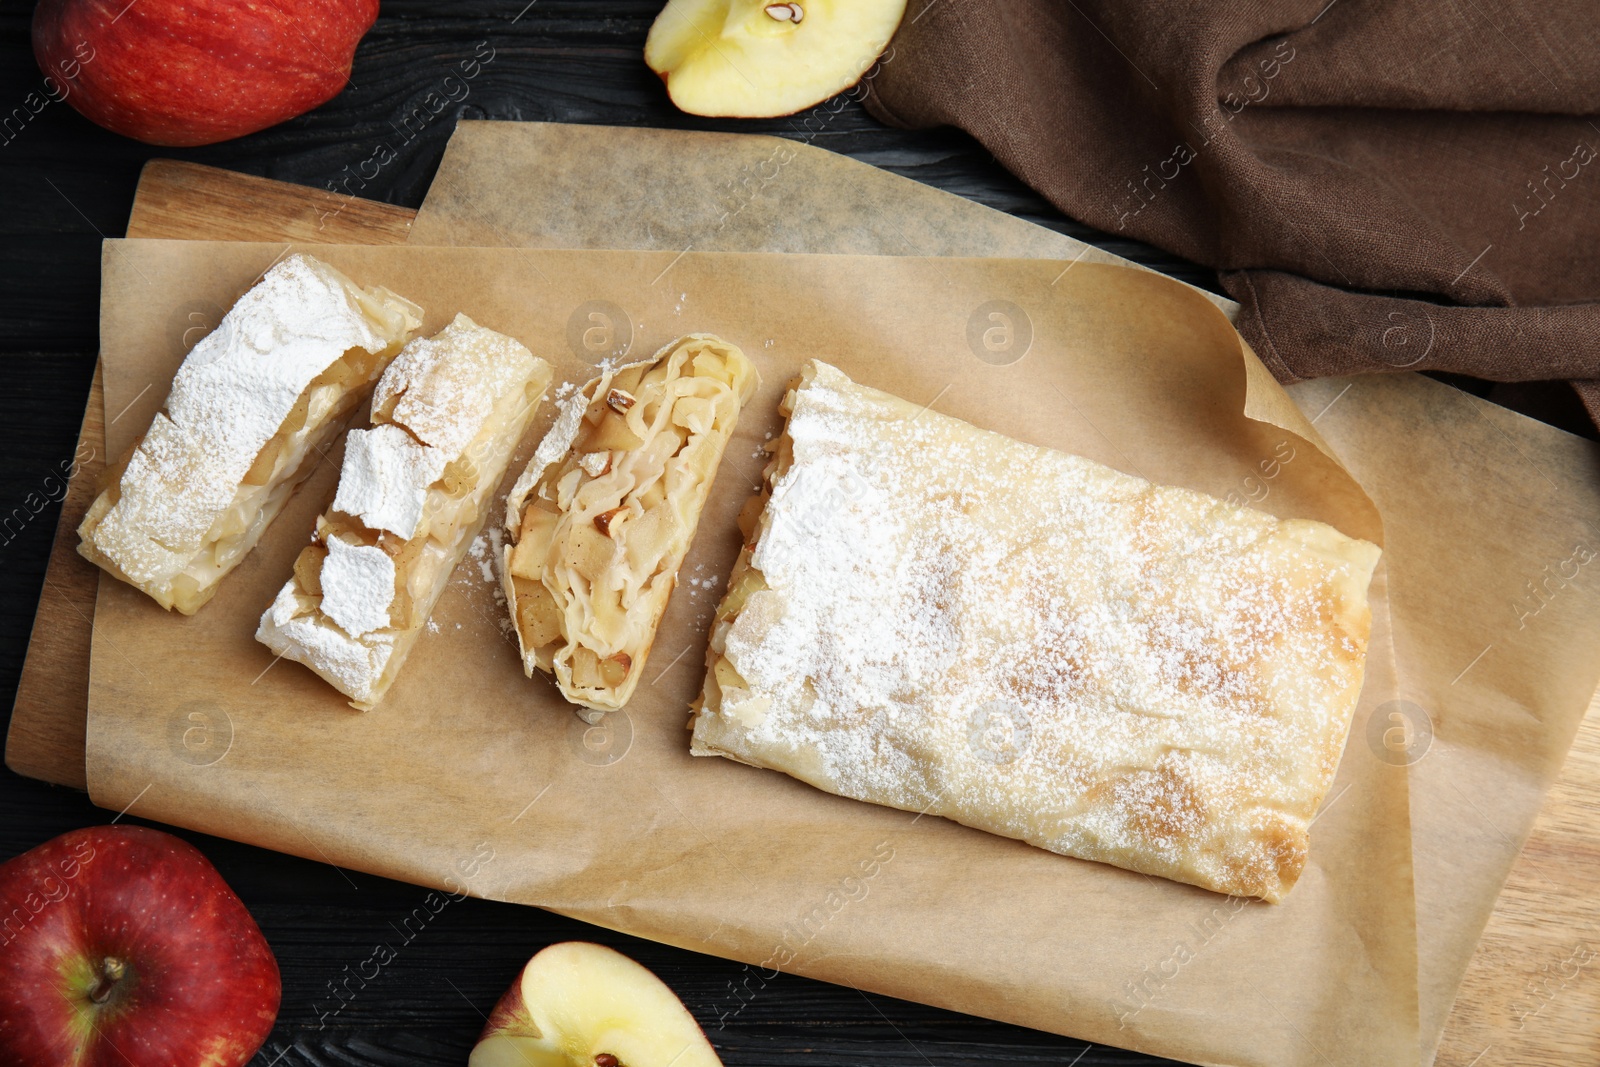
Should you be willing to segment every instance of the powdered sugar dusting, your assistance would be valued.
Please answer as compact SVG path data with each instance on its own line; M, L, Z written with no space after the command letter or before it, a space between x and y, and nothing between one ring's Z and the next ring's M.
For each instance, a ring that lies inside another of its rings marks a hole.
M478 576L484 582L498 589L499 579L494 566L503 554L504 536L501 530L489 525L474 539L469 548L468 555L477 566Z
M372 407L411 432L420 441L450 456L458 455L472 439L500 398L526 380L526 361L507 358L506 338L481 328L464 314L460 314L435 336L412 340L388 368L375 389Z
M372 530L386 530L406 539L414 535L422 518L428 487L440 477L451 455L439 448L423 444L399 425L379 424L367 430L352 430L346 436L346 448L333 507L360 520Z
M396 589L396 572L393 559L379 547L364 545L349 545L336 537L327 542L328 555L321 568L320 581L323 592L321 610L335 623L351 635L356 637L390 626L390 609Z
M281 655L309 665L355 701L370 702L377 696L376 686L395 650L395 634L377 631L356 639L325 620L318 612L307 612L290 583L283 588L263 616L255 637Z
M844 795L951 818L1063 852L1231 891L1276 898L1299 874L1308 822L1332 777L1359 687L1366 631L1365 588L1377 551L1317 523L1286 522L1185 490L1158 487L1075 456L1034 448L859 386L820 363L815 380L800 390L789 426L795 462L775 486L752 562L771 589L752 595L725 638L726 655L756 701L696 721L696 744L785 770Z

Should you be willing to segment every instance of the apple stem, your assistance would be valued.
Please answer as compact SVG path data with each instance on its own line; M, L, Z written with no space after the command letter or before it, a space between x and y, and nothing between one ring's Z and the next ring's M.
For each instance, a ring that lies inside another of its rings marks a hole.
M125 976L127 968L125 962L115 957L105 957L101 963L100 972L95 985L89 992L90 1000L97 1004L104 1003L110 996L117 983Z

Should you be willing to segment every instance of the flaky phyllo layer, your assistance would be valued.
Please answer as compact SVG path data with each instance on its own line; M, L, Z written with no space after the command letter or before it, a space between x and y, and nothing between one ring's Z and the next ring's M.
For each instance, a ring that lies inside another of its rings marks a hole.
M746 541L713 624L704 690L693 721L692 751L781 770L829 792L953 820L1059 852L1227 892L1277 901L1294 885L1306 861L1309 825L1336 771L1361 685L1370 620L1366 590L1380 551L1321 523L1278 518L1184 489L1158 486L1076 456L1027 445L855 383L831 366L813 360L781 404L788 419L759 493L740 518Z
M527 673L552 672L565 698L595 713L622 707L636 687L722 457L743 406L755 390L759 376L739 348L710 335L692 335L668 345L650 361L607 370L563 402L562 413L507 499L507 525L512 539L504 554L502 574Z
M326 448L342 430L407 337L420 323L421 309L383 288L362 289L334 268L307 255L294 255L273 266L231 309L218 327L195 345L179 368L165 402L146 432L104 474L102 490L79 526L80 553L118 578L141 589L165 607L191 615L213 595L222 578L248 554Z
M375 705L390 687L455 567L483 526L489 502L549 383L551 368L519 343L460 316L438 335L409 343L382 378L374 394L372 427L349 433L338 490L329 509L319 518L313 541L297 558L293 575L263 616L256 637L279 654L308 665L364 711Z

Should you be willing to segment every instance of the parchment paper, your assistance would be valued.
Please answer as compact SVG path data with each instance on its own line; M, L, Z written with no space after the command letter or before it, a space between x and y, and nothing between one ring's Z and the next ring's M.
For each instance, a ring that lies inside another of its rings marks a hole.
M1259 505L1277 513L1324 519L1357 536L1381 537L1372 505L1343 470L1299 433L1245 418L1248 358L1222 314L1190 289L1156 274L1094 264L993 260L319 246L310 250L367 284L381 282L427 307L431 330L459 311L522 339L572 381L590 373L596 307L614 338L623 322L638 354L690 329L719 331L754 357L765 384L742 421L640 690L626 715L596 739L543 681L523 679L480 560L461 567L395 688L377 711L359 716L308 671L273 659L251 636L332 485L333 456L199 617L167 616L134 589L102 580L91 674L88 775L96 803L388 876L527 903L751 964L744 995L754 995L779 960L798 973L1118 1045L1215 1064L1406 1063L1418 1046L1406 778L1374 757L1358 731L1313 832L1310 865L1286 904L1272 907L1058 856L953 824L834 798L772 772L688 756L684 708L697 688L707 621L739 542L733 519L756 480L786 378L810 355L939 410L1156 479L1228 496L1267 479ZM109 449L122 449L153 413L179 360L188 308L228 304L284 246L126 241L107 246L102 324L108 410L132 405L110 428ZM1025 352L996 353L980 343L998 301L1031 336ZM1383 578L1375 586L1373 693L1392 688ZM738 995L699 1010L725 1019L746 1001Z
M1310 413L1325 412L1316 424L1370 494L1384 517L1399 683L1391 694L1371 693L1382 709L1379 728L1367 730L1386 760L1409 769L1419 951L1419 990L1425 1061L1431 1063L1460 983L1502 886L1559 771L1600 677L1600 555L1600 447L1421 376L1404 374L1299 383L1289 391ZM1414 727L1417 738L1406 752L1384 750L1381 731L1396 712Z
M465 121L458 124L407 241L419 245L814 253L869 255L1043 258L1144 268L1094 246L865 163L795 140L771 136L572 124ZM1226 297L1202 293L1231 316L1238 306Z
M1423 1060L1431 1062L1461 979L1502 885L1593 694L1597 667L1595 580L1561 576L1578 545L1600 551L1600 457L1596 446L1413 374L1298 383L1285 390L1373 494L1401 551L1387 559L1400 581L1401 675L1376 733L1381 757L1410 774ZM464 122L458 127L410 236L419 243L760 251L951 254L1119 261L1063 235L806 144L766 137L531 123ZM1258 387L1247 402L1247 413L1282 423L1277 390ZM1396 322L1350 324L1371 337L1375 352L1392 351ZM1396 752L1381 745L1397 711L1413 729L1410 747ZM1424 342L1431 323L1398 323L1410 342ZM1244 495L1271 493L1270 479L1256 478ZM1522 675L1543 680L1531 689L1508 680ZM1486 658L1457 678L1477 650ZM1231 318L1237 305L1211 297Z

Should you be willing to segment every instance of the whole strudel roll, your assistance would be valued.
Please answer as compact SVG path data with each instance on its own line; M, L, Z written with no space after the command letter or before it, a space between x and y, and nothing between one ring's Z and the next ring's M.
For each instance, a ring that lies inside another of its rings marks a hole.
M812 361L782 403L789 420L745 524L746 543L714 621L704 693L693 719L692 751L780 770L835 794L951 819L1069 855L1275 903L1294 885L1306 860L1309 825L1336 771L1360 689L1370 622L1366 589L1380 550L1318 522L1278 518L1188 490L1155 485L1082 458L1025 444L855 383L830 365Z

